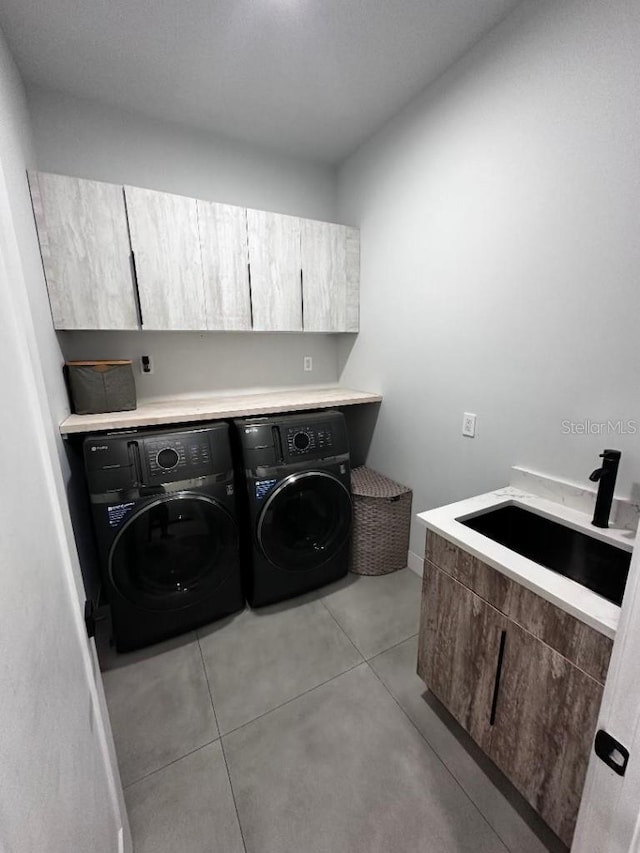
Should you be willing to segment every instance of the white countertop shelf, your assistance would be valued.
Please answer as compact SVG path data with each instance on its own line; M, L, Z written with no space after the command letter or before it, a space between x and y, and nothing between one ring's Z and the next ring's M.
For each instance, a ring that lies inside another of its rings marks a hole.
M589 515L556 502L533 495L513 487L505 488L418 514L418 518L426 527L587 624L610 638L615 637L621 608L576 582L538 564L505 547L463 524L459 519L468 518L502 506L515 505L525 508L600 540L617 546L629 552L634 549L635 531L621 528L599 529L591 525Z
M306 386L293 388L245 392L223 392L206 396L160 399L143 403L135 410L91 415L71 415L60 424L60 432L65 436L69 435L110 430L205 421L211 420L336 407L367 403L381 402L382 398L380 394L335 386Z

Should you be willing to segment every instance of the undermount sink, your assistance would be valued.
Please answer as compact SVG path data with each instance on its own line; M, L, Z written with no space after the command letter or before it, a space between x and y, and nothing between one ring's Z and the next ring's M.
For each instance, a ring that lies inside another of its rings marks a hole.
M473 517L456 519L461 523L509 549L547 568L579 583L615 604L621 605L632 555L621 549L517 506L509 505Z

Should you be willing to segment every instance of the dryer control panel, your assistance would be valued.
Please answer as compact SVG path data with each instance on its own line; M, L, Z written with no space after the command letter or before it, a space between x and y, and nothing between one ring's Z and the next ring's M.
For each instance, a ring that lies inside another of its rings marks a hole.
M313 461L346 456L349 452L349 444L344 416L340 412L330 410L323 412L300 413L293 415L269 416L235 421L236 432L242 448L243 466L247 472L290 464L305 466Z
M184 479L206 475L212 473L209 437L207 432L193 432L144 439L142 443L142 453L148 477L150 482L166 482L168 473L170 479ZM176 478L176 474L181 475Z
M232 464L227 425L222 423L187 430L179 429L145 432L132 431L85 439L84 446L85 467L90 494L97 495L113 491L126 491L134 488L150 486L154 487L214 475L230 475Z
M333 430L331 424L313 424L307 425L297 424L287 427L286 434L286 441L288 453L290 457L302 456L324 450L332 451L334 444Z

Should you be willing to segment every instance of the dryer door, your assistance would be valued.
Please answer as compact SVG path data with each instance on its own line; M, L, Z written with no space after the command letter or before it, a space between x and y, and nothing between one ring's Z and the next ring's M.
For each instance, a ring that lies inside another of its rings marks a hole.
M216 501L204 495L189 493L178 493L149 503L130 517L119 532L109 554L109 578L114 588L129 602L143 609L154 611L178 610L212 595L237 567L237 527L231 515Z
M268 497L259 518L257 532L259 545L269 561L280 568L295 571L312 569L321 565L334 556L347 542L351 529L352 507L350 494L340 480L326 472L306 472L292 475L283 481Z

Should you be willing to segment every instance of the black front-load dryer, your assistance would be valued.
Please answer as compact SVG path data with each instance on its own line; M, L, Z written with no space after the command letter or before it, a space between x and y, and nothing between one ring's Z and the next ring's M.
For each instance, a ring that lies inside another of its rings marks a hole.
M119 652L141 647L209 622L243 608L233 471L227 424L221 423L198 428L129 432L87 437L84 442L84 460L98 548L107 598L110 605L115 645Z
M348 439L343 415L337 410L238 420L234 422L241 455L246 527L243 538L246 596L251 606L260 606L295 596L335 580L347 573L352 517Z

